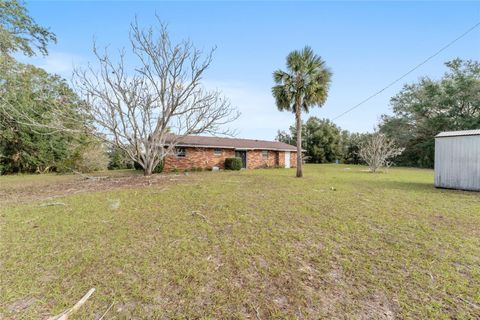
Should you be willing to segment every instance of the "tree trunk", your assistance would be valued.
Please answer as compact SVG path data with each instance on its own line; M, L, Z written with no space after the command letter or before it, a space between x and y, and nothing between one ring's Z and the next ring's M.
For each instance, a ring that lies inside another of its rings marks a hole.
M144 176L148 176L152 175L153 170L152 165L153 162L150 160L145 164L144 169Z
M143 176L150 176L152 174L152 170L147 169L149 168L144 168L143 174L145 175Z
M300 178L301 177L303 176L302 167L302 135L301 108L301 100L300 102L297 98L296 105L295 115L296 117L296 127L297 133L296 131L297 139L296 137L297 147L297 162L296 177Z

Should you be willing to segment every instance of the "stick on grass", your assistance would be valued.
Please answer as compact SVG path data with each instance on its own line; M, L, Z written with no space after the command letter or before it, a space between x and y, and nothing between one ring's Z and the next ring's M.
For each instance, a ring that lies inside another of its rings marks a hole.
M96 288L91 288L72 308L66 310L60 314L56 316L50 318L47 320L67 320L69 316L79 309L89 298L94 292Z
M114 303L113 301L111 304L104 313L98 320L102 320L112 307L113 307Z
M193 211L191 212L192 216L198 216L202 218L204 221L205 219L205 222L209 223L209 222L208 218L204 215L197 211Z

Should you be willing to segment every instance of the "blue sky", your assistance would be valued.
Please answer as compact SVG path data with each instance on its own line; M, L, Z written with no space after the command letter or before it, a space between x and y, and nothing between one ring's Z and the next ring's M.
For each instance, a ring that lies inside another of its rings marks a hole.
M273 71L285 67L285 57L291 51L309 44L324 60L334 73L327 103L321 108L314 108L304 119L311 115L331 119L383 87L425 59L480 20L480 2L199 2L81 1L27 1L27 7L37 22L50 28L58 36L58 43L51 46L49 57L25 60L70 79L73 65L81 65L94 60L91 51L93 36L99 45L108 45L113 49L128 46L129 23L137 16L141 25L148 26L156 23L155 12L168 24L171 35L174 39L190 38L197 47L207 50L217 46L213 65L204 78L207 86L220 89L243 114L232 126L238 131L238 137L268 139L273 139L278 129L286 129L294 120L293 114L278 112L270 92ZM480 27L472 32L403 80L357 109L335 121L342 129L362 132L371 131L378 122L380 115L390 112L389 99L401 89L403 83L413 82L421 76L440 77L445 71L443 63L456 57L480 60Z

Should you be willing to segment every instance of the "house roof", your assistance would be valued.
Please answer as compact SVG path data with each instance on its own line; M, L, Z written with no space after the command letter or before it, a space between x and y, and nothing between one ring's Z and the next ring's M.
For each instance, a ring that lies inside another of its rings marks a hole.
M251 150L255 149L260 150L291 151L296 151L296 147L282 142L276 141L246 139L228 138L220 137L198 136L190 135L182 138L177 144L178 146L185 147L203 147L218 148Z
M465 136L469 136L480 135L480 129L475 129L477 130L472 130L454 131L450 131L442 132L436 135L435 137L437 138L446 137Z

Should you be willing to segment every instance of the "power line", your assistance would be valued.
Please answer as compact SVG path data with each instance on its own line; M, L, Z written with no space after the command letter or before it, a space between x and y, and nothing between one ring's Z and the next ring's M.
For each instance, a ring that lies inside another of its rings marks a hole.
M371 99L375 97L395 84L419 68L435 57L448 48L456 42L471 32L475 29L480 26L480 21L475 24L459 36L444 46L436 52L411 69L400 77L395 80L380 90L363 100L359 103L348 109L339 115L333 118L332 121L337 119L341 117L359 107Z

